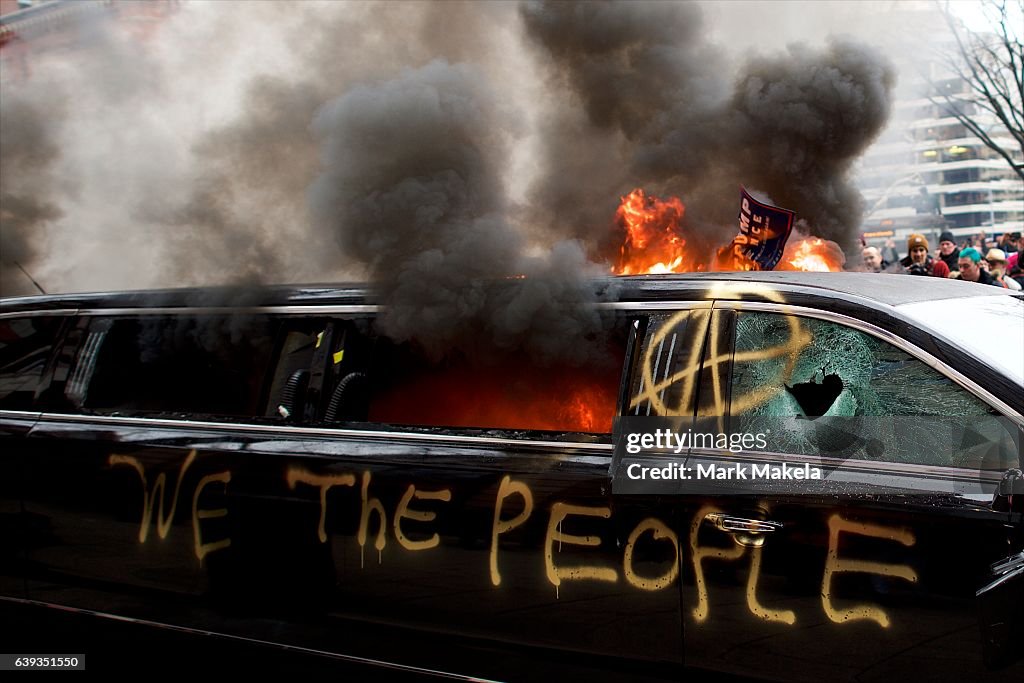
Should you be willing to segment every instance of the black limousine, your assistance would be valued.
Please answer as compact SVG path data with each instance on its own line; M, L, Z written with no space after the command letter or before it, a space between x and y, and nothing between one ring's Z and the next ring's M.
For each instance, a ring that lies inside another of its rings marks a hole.
M39 654L55 643L18 640L19 618L75 617L183 635L224 648L242 642L372 671L471 679L530 680L572 675L594 680L688 679L709 672L768 680L865 682L909 676L931 681L1024 680L1021 585L1024 581L1024 480L1020 448L1024 419L1024 298L996 288L949 280L849 273L723 273L619 278L594 283L603 300L591 306L602 324L567 360L521 351L437 356L379 333L379 301L361 286L136 292L7 298L0 306L0 599L6 642ZM622 467L616 426L626 418L741 419L790 420L784 435L730 444L692 442L644 456L644 466ZM823 480L746 486L710 475L670 490L620 487L637 472L712 471L706 463L824 472ZM821 418L870 418L876 430L839 454L822 449ZM87 663L119 651L117 639L90 645ZM183 651L170 649L146 664L156 671L172 666Z

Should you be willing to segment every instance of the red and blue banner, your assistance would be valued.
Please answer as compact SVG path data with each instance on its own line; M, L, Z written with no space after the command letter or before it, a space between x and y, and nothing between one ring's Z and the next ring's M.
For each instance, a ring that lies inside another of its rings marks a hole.
M773 270L780 260L793 227L795 212L761 202L755 199L741 185L741 199L739 217L739 233L732 243L734 252L757 264L759 270Z

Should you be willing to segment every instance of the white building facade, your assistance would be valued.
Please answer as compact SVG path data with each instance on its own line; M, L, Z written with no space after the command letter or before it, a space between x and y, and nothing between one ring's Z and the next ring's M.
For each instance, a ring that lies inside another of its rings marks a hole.
M856 181L867 202L863 230L870 244L890 238L903 241L911 232L921 232L936 240L941 231L950 230L960 242L983 231L988 236L1024 231L1024 183L1005 159L991 149L946 110L940 92L955 98L966 97L967 85L938 60L922 63L920 53L898 65L900 82L889 126L860 162ZM994 140L1013 155L1015 165L1024 164L1024 152L993 114L978 110L972 103L958 104L992 134ZM948 54L957 49L953 42L943 50ZM936 26L931 35L940 35L942 27Z

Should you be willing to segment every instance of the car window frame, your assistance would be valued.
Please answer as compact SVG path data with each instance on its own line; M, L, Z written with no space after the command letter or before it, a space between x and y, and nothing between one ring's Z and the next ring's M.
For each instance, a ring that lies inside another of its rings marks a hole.
M1009 418L1024 435L1024 418L1009 406L971 379L914 344L891 332L866 321L833 311L805 306L776 303L715 299L712 311L759 312L812 318L847 326L894 346L949 379L999 413L1000 417ZM759 451L740 451L739 457L798 463L822 464L846 470L854 470L890 476L903 475L948 480L981 479L988 483L998 483L1005 472L997 470L979 470L944 465L833 458L817 455ZM713 454L711 450L693 448L690 453ZM720 325L732 324L728 317L722 316L717 319ZM1024 466L1024 462L1018 462L1018 467Z
M720 310L763 312L808 317L848 326L875 338L888 343L905 352L945 376L1019 426L1024 428L1024 417L1000 399L971 379L914 344L890 332L871 323L837 312L802 306L761 302L748 302L729 300L716 300L714 308ZM914 324L907 319L907 324Z
M57 358L71 325L71 318L58 311L54 312L47 311L37 314L32 312L22 313L8 313L0 315L0 321L18 320L28 318L58 318L55 330L45 346L49 347L41 369L30 406L21 408L0 408L4 412L23 414L40 414L43 398L52 382Z
M38 406L33 414L46 420L126 426L151 426L161 428L204 429L236 432L240 430L291 436L334 437L346 440L398 440L416 443L432 442L491 448L498 447L557 449L570 453L581 451L599 453L610 461L613 447L611 435L580 433L580 436L591 436L594 440L544 439L544 432L528 432L528 436L517 438L514 430L472 429L452 429L445 433L433 433L408 425L365 423L360 427L337 425L315 425L281 422L258 415L228 418L210 415L183 417L165 414L141 415L107 415L86 413L51 400ZM276 316L282 323L288 318L330 319L378 316L385 307L377 304L316 304L310 305L228 306L153 306L69 309L38 311L23 311L0 314L6 317L62 316L66 318L59 343L55 344L50 362L55 364L62 354L67 341L67 331L85 320L104 318L215 315L255 315ZM635 366L627 340L616 398L616 417L622 410L621 397L626 394ZM645 305L628 302L601 302L590 305L598 309L620 311L634 318L643 318L646 314L640 310ZM268 372L261 389L264 404L271 379ZM63 390L63 381L48 382L48 387ZM710 308L710 302L693 302L695 307ZM273 348L270 367L276 362L277 349ZM677 309L677 305L656 306L656 308ZM473 431L488 432L485 436Z
M270 319L268 325L277 324L258 307L174 308L141 308L97 309L81 310L67 316L64 335L51 360L60 379L55 379L48 387L49 399L40 406L43 413L54 415L82 415L90 417L104 417L170 420L182 419L191 422L222 422L235 425L248 423L263 424L261 415L235 413L208 413L192 410L116 408L77 405L67 392L80 369L82 346L97 332L94 328L97 322L105 322L110 329L132 320L151 320L161 324L173 319L191 317L198 319L203 317L227 319L233 316L262 316ZM264 405L268 379L265 367L257 381L257 405ZM268 352L268 359L275 351L272 344L276 334L271 330L271 347ZM102 339L93 352L102 352L106 339ZM182 415L196 416L190 421ZM90 374L89 383L94 379ZM77 338L72 332L78 332Z

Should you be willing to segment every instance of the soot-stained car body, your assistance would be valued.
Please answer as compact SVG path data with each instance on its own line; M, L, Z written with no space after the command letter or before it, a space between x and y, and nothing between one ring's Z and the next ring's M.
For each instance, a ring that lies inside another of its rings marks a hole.
M1022 516L1020 432L1024 424L1024 300L993 288L900 275L733 274L623 278L595 283L604 332L590 336L576 359L539 360L512 351L475 362L424 357L413 344L392 342L377 332L378 301L363 287L270 288L256 291L190 290L10 299L0 307L0 517L0 603L8 610L130 618L140 625L271 643L368 667L516 680L541 675L587 675L594 679L680 679L692 668L777 680L888 680L911 672L929 680L1005 680L1019 675ZM843 415L913 420L922 417L1001 424L942 449L911 430L841 458L826 458L803 436L767 449L693 446L652 458L653 466L730 462L827 465L828 485L738 490L729 481L692 481L677 491L620 490L612 439L615 416L738 417L748 415L807 418Z

